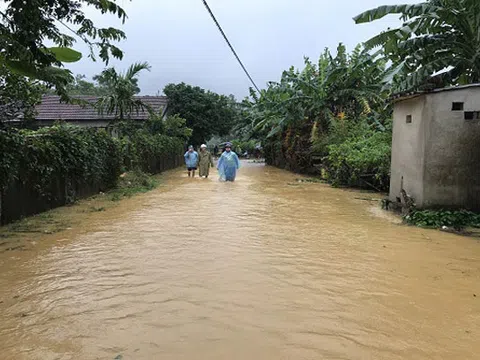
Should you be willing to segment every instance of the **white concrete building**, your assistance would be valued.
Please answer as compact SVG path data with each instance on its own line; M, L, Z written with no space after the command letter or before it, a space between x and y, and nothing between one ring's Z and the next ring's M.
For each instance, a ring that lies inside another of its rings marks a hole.
M425 93L414 93L397 98L394 105L390 200L396 202L400 200L402 188L415 200L418 208L463 208L480 211L480 83L471 85L440 89Z

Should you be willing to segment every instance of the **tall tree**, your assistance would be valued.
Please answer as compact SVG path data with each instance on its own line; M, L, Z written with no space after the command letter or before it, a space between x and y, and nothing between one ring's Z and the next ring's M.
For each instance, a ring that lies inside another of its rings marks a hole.
M150 71L150 65L146 62L141 63L135 63L129 67L125 73L118 73L113 67L105 69L101 74L93 78L106 89L107 94L100 97L96 104L97 109L101 113L114 114L117 119L122 121L129 118L132 113L148 108L140 99L134 97L140 90L138 87L138 77L141 71L145 70Z
M169 84L164 88L164 92L168 99L168 110L170 114L178 114L187 121L187 127L194 131L189 141L194 145L199 145L207 141L214 135L223 136L228 135L239 114L239 111L234 97L221 95L203 89L199 87L194 87L181 82L180 84Z
M396 78L400 90L407 90L425 86L430 87L445 86L451 84L464 84L480 82L480 0L428 0L417 4L381 6L363 13L354 18L356 23L366 23L380 19L389 14L399 14L403 22L401 27L385 31L366 42L369 48L383 46L386 54L393 64L390 74L390 79Z
M110 57L122 58L122 51L111 43L125 38L124 32L111 27L105 28L96 27L93 22L86 14L84 10L88 8L93 8L102 14L109 13L117 15L123 22L126 18L124 10L113 1L107 0L31 0L27 1L17 0L10 1L4 0L6 8L0 12L0 64L18 74L43 81L48 85L56 88L57 92L66 98L66 85L70 82L72 77L69 71L61 68L63 62L77 62L83 54L71 49L77 37L90 46L90 57L94 60L97 56L107 64ZM48 47L46 43L54 43L55 47Z

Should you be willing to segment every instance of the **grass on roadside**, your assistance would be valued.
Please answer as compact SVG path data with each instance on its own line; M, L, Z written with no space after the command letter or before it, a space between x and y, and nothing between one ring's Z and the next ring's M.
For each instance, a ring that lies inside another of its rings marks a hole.
M47 212L31 216L7 225L1 228L0 234L0 238L8 238L15 234L23 233L24 235L38 233L53 234L64 230L70 226L69 222L62 218L54 215L53 210Z
M147 174L140 171L133 171L121 175L117 188L113 190L108 193L110 200L114 201L118 201L125 197L130 197L138 193L143 193L147 192L156 188L159 184L158 180L150 175Z

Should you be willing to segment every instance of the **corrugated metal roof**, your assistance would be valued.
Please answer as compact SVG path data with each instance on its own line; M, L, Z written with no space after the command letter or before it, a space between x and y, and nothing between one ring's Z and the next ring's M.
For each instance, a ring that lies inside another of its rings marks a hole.
M41 104L36 106L37 115L36 119L40 121L54 121L58 120L71 121L80 121L84 120L88 121L113 120L116 116L104 114L99 115L93 104L97 101L99 97L93 96L74 96L74 98L84 101L93 105L83 105L60 103L60 96L43 96ZM138 96L135 98L139 99L149 106L156 112L163 108L165 112L167 104L167 97L163 96ZM137 113L135 112L130 116L134 120L144 120L148 119L148 111L144 110Z

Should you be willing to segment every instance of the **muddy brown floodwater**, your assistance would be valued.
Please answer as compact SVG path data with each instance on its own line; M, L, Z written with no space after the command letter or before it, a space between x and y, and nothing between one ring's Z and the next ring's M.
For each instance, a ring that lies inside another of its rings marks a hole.
M81 228L45 237L31 250L0 253L0 359L57 359L273 359L480 359L480 244L477 240L439 232L401 226L371 209L378 204L357 199L372 196L321 185L296 182L297 176L284 171L254 164L243 164L237 183L221 183L215 180L187 179L182 171L171 171L163 188L123 202L116 208L102 213Z

